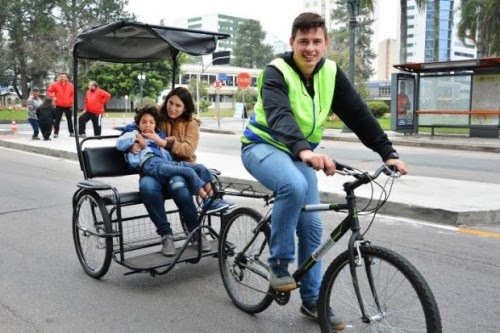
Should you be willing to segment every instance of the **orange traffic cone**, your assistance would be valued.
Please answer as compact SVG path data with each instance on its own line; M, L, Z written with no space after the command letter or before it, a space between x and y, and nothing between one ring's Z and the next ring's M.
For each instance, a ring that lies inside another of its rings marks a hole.
M15 120L12 120L11 126L11 130L14 135L17 131L17 128Z
M113 119L112 122L111 129L114 130L115 130L116 126L115 123L115 119Z

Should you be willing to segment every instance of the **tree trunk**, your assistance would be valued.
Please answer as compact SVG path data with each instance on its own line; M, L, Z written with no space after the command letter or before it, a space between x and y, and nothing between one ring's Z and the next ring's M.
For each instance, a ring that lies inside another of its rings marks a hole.
M434 36L433 45L433 61L439 61L439 44L440 30L440 0L434 0L434 6L433 27Z
M401 13L400 38L400 59L398 63L403 64L407 62L407 32L408 28L407 21L407 0L400 0Z

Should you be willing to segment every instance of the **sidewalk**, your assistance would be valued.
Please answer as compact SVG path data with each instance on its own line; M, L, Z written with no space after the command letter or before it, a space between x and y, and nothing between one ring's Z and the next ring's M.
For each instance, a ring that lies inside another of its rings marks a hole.
M451 225L487 225L495 228L500 225L500 206L498 199L486 200L484 198L500 198L500 185L409 175L396 180L389 200L379 213L404 217ZM14 135L7 131L0 131L0 146L70 159L77 160L75 140L69 136L67 131L61 131L59 138L48 141L32 141L29 132L22 132ZM390 139L397 145L408 145L424 147L500 152L500 139L487 139L460 137L432 137L428 135L406 136L389 131ZM236 182L251 183L259 188L259 184L248 174L242 165L239 156L235 156L197 151L198 162L220 170L223 177ZM341 187L347 178L338 176L329 178L318 172L322 200L342 201ZM213 132L237 135L242 134L243 126L242 121L225 118L220 121L220 129L216 120L203 119L201 132ZM345 141L357 141L353 133L343 133L339 130L327 130L325 134L326 139ZM370 186L356 190L359 198L368 198L370 194ZM110 135L118 133L105 128L102 135ZM373 197L378 198L380 192ZM431 194L428 189L433 189ZM464 195L466 193L474 195Z

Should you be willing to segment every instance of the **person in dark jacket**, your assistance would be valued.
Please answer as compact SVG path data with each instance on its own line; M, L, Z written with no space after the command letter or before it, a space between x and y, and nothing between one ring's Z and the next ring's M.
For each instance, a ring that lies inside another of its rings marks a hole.
M329 42L324 19L316 13L302 13L294 20L290 42L292 52L272 61L263 71L258 81L258 100L242 137L242 161L247 171L261 183L276 194L273 210L270 244L269 277L270 287L283 293L297 288L297 283L288 270L288 265L295 260L295 234L298 238L298 265L302 264L320 245L322 234L322 222L319 212L302 212L301 208L307 204L319 204L318 180L315 171L322 170L328 176L333 176L337 168L329 155L313 152L323 137L323 124L332 110L358 136L364 145L377 152L386 164L395 166L402 175L407 173L406 164L398 159L398 155L377 121L335 62L324 58ZM321 280L321 266L318 262L300 281L300 294L302 301L300 313L317 319L318 313L317 303ZM326 310L333 330L342 330L345 326L342 319L334 315L331 309Z
M53 98L47 97L44 101L41 106L37 108L36 113L40 127L41 132L43 137L45 141L50 140L51 133L55 117L55 111Z

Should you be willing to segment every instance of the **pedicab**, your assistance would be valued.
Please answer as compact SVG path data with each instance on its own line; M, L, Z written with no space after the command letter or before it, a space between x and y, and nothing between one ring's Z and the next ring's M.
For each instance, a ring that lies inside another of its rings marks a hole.
M160 238L155 231L155 226L144 211L142 199L138 190L133 192L120 191L115 183L117 178L129 176L138 173L128 167L124 154L115 148L117 135L108 135L80 138L76 130L75 137L78 159L84 178L77 183L77 189L72 198L72 226L73 238L77 256L86 274L97 279L102 277L107 273L112 260L129 269L124 275L143 272L151 274L152 276L166 274L178 263L198 263L201 258L217 256L218 233L215 229L215 224L223 222L225 212L207 214L209 204L200 209L198 216L199 226L189 234L178 209L166 210L167 219L171 224L177 249L176 255L172 257L164 257L160 251ZM78 91L78 59L122 63L144 63L169 59L172 63L172 88L178 75L178 57L182 52L192 55L199 56L213 53L217 46L217 41L229 38L228 34L152 25L123 20L93 28L79 34L73 48L74 91ZM213 251L201 252L201 238L202 233L211 243ZM75 93L73 106L74 128L77 128L78 93ZM220 197L224 194L220 190L215 197ZM218 172L214 169L213 173L216 180Z

